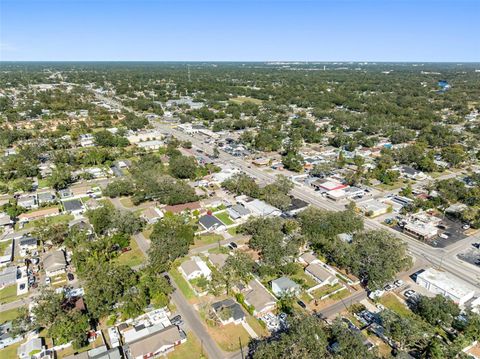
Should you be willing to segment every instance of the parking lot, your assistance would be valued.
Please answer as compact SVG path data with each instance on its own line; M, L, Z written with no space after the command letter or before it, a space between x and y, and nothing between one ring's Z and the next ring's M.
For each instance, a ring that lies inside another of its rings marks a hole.
M462 260L474 265L480 266L480 249L475 248L472 246L471 248L465 251L458 254L457 257Z

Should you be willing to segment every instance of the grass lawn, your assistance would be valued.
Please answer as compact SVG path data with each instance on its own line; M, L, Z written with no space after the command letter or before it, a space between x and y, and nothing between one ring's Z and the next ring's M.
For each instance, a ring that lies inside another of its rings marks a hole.
M230 235L234 236L237 235L238 227L237 225L236 227L232 227L227 229L227 231Z
M4 252L5 254L7 248L12 244L12 240L6 240L8 241L4 241L0 242L0 255L4 255Z
M248 314L246 314L246 320L252 329L256 332L259 337L267 336L270 334L269 333L265 326L262 325L259 320L252 316Z
M395 312L401 316L405 316L406 317L411 316L414 314L392 293L387 293L379 299L379 303Z
M249 97L245 97L241 96L243 97L237 97L229 99L232 102L238 104L242 104L248 102L250 102L257 105L261 105L262 104L262 100Z
M43 178L43 179L38 180L38 188L44 188L49 187L49 180L47 178Z
M398 189L405 185L404 181L401 179L397 181L390 185L384 184L382 183L376 186L378 189L383 190L389 191L390 190Z
M227 212L222 212L215 214L215 217L219 219L221 221L226 225L228 226L229 225L234 224L234 222L229 216Z
M307 289L313 287L319 283L315 281L315 280L304 272L302 266L300 266L295 274L290 276L291 279L300 284L301 284L304 289Z
M218 241L220 241L224 239L224 237L220 235L216 234L209 234L205 235L195 236L194 245L190 247L193 248L198 247L214 243L218 243Z
M232 323L227 325L211 327L207 325L207 329L212 337L222 350L230 352L240 350L239 339L240 338L244 351L250 340L250 337L242 325L235 325Z
M42 223L42 221L45 221L50 224L59 223L63 223L61 222L67 223L75 218L74 217L74 216L70 214L60 214L60 215L49 217L42 219L37 220L26 223L23 228L32 228Z
M153 226L148 226L142 231L142 235L143 234L145 238L150 239L150 236L153 231Z
M5 348L1 350L0 351L0 359L8 359L17 358L17 351L18 347L22 344L22 342L18 342Z
M144 256L135 239L131 238L130 240L130 244L131 250L127 252L121 254L116 260L118 263L132 267L134 267L143 264L145 261L145 256Z
M0 324L13 320L18 317L19 313L18 309L17 308L6 311L0 312Z
M196 298L195 294L188 283L181 274L176 267L173 267L169 272L172 278L179 288L183 294L188 300Z
M324 296L334 292L335 291L341 288L343 286L342 285L338 283L334 285L333 286L329 285L324 286L317 289L310 293L314 298L319 299ZM349 292L347 291L346 291L347 293Z
M133 208L134 206L134 205L130 197L124 197L120 199L121 204L125 207L129 208Z
M187 332L187 341L179 346L175 348L175 350L167 355L167 359L186 359L195 358L202 359L207 358L206 353L201 354L202 348L201 343L195 335L191 332Z
M6 287L0 290L0 303L8 303L17 300L21 296L17 297L17 285L15 284Z

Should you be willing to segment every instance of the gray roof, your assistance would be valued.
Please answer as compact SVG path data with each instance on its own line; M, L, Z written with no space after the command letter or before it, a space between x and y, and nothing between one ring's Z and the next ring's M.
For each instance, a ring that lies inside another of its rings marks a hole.
M184 262L180 265L180 266L186 275L188 276L194 272L202 269L197 265L196 261L192 260L188 260Z
M266 290L257 280L253 279L248 284L250 288L245 294L245 300L251 305L258 311L262 311L266 307L272 304L276 303L276 300L271 293Z
M49 271L53 272L60 269L64 269L66 267L66 263L65 256L63 251L55 251L48 253L44 258L43 263L44 261L44 268Z
M279 287L282 291L287 291L291 289L292 288L299 288L300 286L299 284L286 277L281 277L272 281L272 285L274 284Z
M333 274L325 269L320 265L316 263L312 263L314 264L309 264L305 269L305 271L309 273L322 282L328 280L331 276L332 278Z
M15 283L17 278L17 268L15 267L7 267L1 272L0 273L0 287L7 286Z
M219 254L211 253L213 254L209 254L208 258L213 265L218 268L222 268L225 264L226 261L228 257L228 255L223 253L217 253Z
M38 198L39 202L47 202L52 201L55 199L55 195L51 192L41 192L43 193L38 193Z
M66 211L75 211L83 209L83 206L80 200L73 199L75 200L65 201L63 204Z
M212 307L216 313L222 310L227 308L231 310L231 317L235 320L239 320L245 318L245 314L242 309L240 305L232 299L226 299L212 304Z
M22 238L21 238L19 243L21 247L22 246L26 246L37 245L37 238L31 237L24 237Z
M12 223L12 222L9 216L3 213L0 213L0 226L2 226L7 225Z
M244 206L240 204L236 204L228 209L229 214L232 212L237 215L236 218L238 218L244 216L245 216L251 213L249 209L245 208Z
M205 229L209 229L225 225L219 220L219 219L212 215L203 215L199 220L199 224L201 224Z
M21 354L30 355L28 354L34 351L41 351L43 343L42 338L33 338L27 342L23 344L18 348L17 353L20 355Z

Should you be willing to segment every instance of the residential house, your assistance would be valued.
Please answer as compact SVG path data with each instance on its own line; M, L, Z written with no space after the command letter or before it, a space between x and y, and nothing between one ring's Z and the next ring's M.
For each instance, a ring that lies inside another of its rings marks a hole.
M196 202L192 202L183 204L173 205L167 205L164 209L165 212L170 212L176 214L183 213L181 212L188 211L192 211L197 210L201 208L200 204L197 200Z
M26 195L19 197L17 200L17 205L27 209L31 209L39 207L38 206L37 199L35 195Z
M57 251L53 251L46 254L43 260L44 268L47 276L55 276L60 274L65 273L66 267L65 253L61 250Z
M301 287L299 284L293 281L287 277L281 277L272 281L271 282L271 287L272 291L277 297L281 297L285 295L297 295L300 293Z
M45 192L41 192L37 194L38 200L39 205L42 205L52 203L56 201L55 191L45 191Z
M295 215L309 206L307 202L292 196L291 197L291 203L287 209L285 211L288 215L293 216Z
M207 264L199 257L193 256L192 258L184 262L179 266L179 270L182 274L187 280L191 280L202 276L208 279L212 278L211 277L211 271Z
M226 229L226 227L223 222L222 222L216 217L210 214L208 214L199 218L199 223L205 230L210 231L222 231Z
M19 241L20 252L24 252L36 250L38 241L37 238L36 238L28 236L21 238Z
M140 142L136 145L140 148L142 148L146 150L147 151L151 151L160 149L164 145L163 141L157 140L152 140L150 141Z
M298 258L299 262L300 262L307 265L314 263L321 263L321 262L313 253L309 252L305 252Z
M0 349L2 349L6 347L19 342L23 340L23 336L18 334L15 338L12 334L12 321L9 321L2 324L0 324Z
M162 325L158 325L159 330L152 332L147 335L129 343L125 348L130 355L129 357L133 359L141 359L157 357L161 355L165 355L174 350L175 347L186 341L186 337L184 333L179 331L177 327L172 325L164 328Z
M259 317L266 313L271 311L275 308L276 304L276 300L274 296L255 278L248 283L248 287L244 291L244 300L247 305L252 306L254 310L253 314L257 317Z
M249 210L250 210L253 215L260 216L279 216L283 213L279 209L270 205L263 201L258 199L254 199L244 196L240 196L236 198L240 202Z
M81 135L80 136L80 146L83 147L90 147L95 146L95 142L94 137L92 134L83 134Z
M426 174L409 166L401 166L399 169L402 177L410 179L417 180L421 181L426 179L427 178Z
M39 353L42 351L43 347L43 339L39 337L35 338L33 338L22 344L21 344L17 350L18 357L21 359L29 359L33 358L32 353Z
M228 259L229 255L224 253L212 253L208 255L208 259L212 265L214 265L217 269L221 269L225 264L227 259Z
M76 215L83 213L85 209L81 201L77 199L71 199L73 200L64 201L63 204L64 208L66 212L71 214Z
M17 280L17 267L15 266L13 267L9 267L5 268L1 273L0 271L0 289L15 284Z
M18 216L18 219L20 223L24 223L32 221L39 219L55 216L59 214L60 212L58 208L57 207L53 207L51 208L46 208L38 210L33 212L27 213L23 213Z
M86 209L91 210L97 209L98 208L103 207L103 204L98 201L94 198L91 198L85 202L85 205Z
M227 212L232 219L235 220L248 217L251 213L250 210L241 204L235 204L227 209Z
M10 218L10 216L3 212L0 212L0 227L4 227L9 226L13 224L13 222Z
M154 207L150 207L144 210L143 210L141 214L141 218L145 219L147 223L152 224L156 223L157 222L164 217L164 214L158 208Z
M325 285L333 285L337 283L338 279L335 274L331 272L324 267L319 263L313 263L308 265L305 269L305 273L312 277L315 280L322 286Z
M212 308L217 317L220 321L223 326L230 323L236 324L234 325L240 324L245 321L246 316L239 303L236 302L232 299L226 299L221 301L213 303Z

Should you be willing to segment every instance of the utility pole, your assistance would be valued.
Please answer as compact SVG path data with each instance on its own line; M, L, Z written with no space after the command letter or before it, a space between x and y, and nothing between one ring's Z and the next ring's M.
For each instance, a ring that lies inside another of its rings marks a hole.
M242 359L244 359L243 347L242 346L241 337L239 337L239 342L241 354Z

